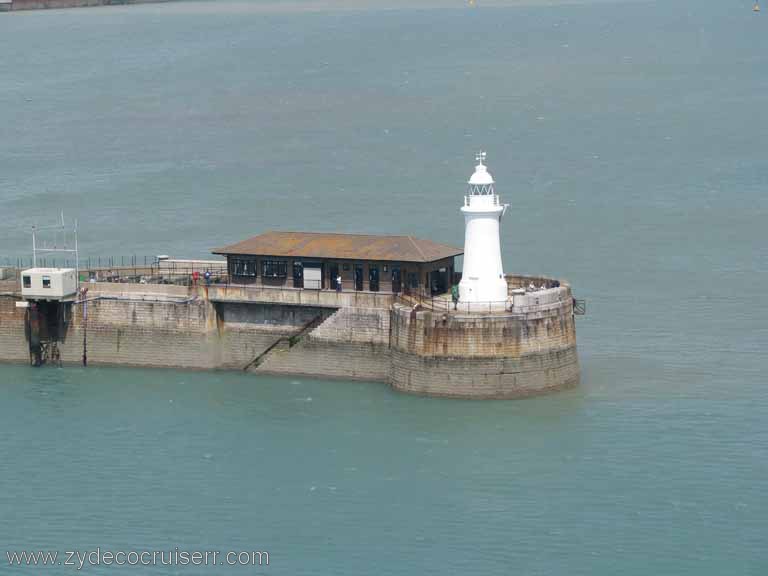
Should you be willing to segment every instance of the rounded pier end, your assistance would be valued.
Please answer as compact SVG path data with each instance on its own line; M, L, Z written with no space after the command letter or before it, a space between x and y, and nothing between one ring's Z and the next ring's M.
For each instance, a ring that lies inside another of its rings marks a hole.
M506 276L509 295L505 306L484 306L480 303L454 307L450 301L433 301L431 305L412 306L405 302L397 303L392 307L390 344L392 357L391 384L397 390L415 394L461 398L517 398L542 394L577 386L579 381L579 365L577 356L573 297L569 283L549 278L525 276Z

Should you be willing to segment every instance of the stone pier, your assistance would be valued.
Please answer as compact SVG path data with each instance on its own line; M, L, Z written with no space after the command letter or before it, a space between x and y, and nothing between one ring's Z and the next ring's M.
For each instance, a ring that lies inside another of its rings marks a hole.
M401 391L426 395L465 398L513 398L543 393L578 385L579 377L573 302L570 285L549 279L509 276L509 303L492 309L452 309L448 301L413 301L388 293L319 291L216 286L186 286L103 283L82 284L89 289L85 298L72 304L66 335L59 347L63 364L81 364L85 347L89 365L103 365L240 370L259 373L301 375L384 382ZM29 356L24 309L14 305L20 298L16 284L0 282L0 362L28 362ZM519 290L531 283L538 287L534 292Z

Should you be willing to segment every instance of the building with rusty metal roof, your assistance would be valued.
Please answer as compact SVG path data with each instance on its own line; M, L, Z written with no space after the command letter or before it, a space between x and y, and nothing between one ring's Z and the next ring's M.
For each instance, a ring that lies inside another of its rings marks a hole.
M454 258L462 254L461 249L427 240L405 236L270 231L234 244L213 250L213 254L227 256L230 279L236 283L265 285L306 289L339 289L346 290L399 292L404 291L435 294L445 292L454 281Z

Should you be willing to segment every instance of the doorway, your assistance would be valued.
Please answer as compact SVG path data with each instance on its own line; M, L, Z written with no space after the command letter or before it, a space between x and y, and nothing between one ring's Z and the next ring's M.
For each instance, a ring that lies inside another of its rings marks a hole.
M435 295L445 293L447 289L447 270L443 267L442 269L433 271L429 274L428 273L430 294Z
M304 288L303 277L303 262L294 262L293 267L293 288Z
M363 291L363 269L362 265L355 265L354 269L354 273L355 291Z
M377 266L373 266L369 265L369 290L375 292L379 291L379 270Z
M402 288L401 270L399 266L397 267L392 267L392 274L391 278L392 282L392 293L400 293Z
M329 267L330 285L331 289L338 290L339 288L339 283L336 281L339 276L339 264L330 264Z

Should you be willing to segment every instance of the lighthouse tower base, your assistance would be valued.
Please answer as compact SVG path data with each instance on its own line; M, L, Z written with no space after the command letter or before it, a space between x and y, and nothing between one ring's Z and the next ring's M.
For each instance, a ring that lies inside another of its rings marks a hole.
M391 384L395 389L416 394L464 398L514 398L535 395L576 386L579 382L579 365L577 356L573 300L569 284L548 279L516 276L507 278L513 303L507 310L498 311L461 313L450 310L415 310L407 306L395 304L391 317ZM512 294L513 289L531 284L552 286L523 294Z

